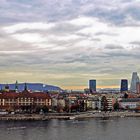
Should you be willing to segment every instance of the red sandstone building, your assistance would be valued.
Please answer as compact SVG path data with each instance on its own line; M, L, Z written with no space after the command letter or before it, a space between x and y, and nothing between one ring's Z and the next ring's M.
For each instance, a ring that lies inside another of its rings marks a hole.
M20 112L35 112L40 109L47 108L49 109L50 108L52 103L51 98L48 94L41 92L36 92L32 93L27 90L23 90L25 91L19 93L13 92L6 92L0 93L0 108L1 112L3 110L7 111L11 112L9 111Z

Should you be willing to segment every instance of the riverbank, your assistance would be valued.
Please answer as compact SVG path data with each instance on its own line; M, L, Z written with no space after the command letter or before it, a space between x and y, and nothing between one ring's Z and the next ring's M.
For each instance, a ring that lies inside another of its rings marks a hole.
M39 114L12 114L0 115L0 120L16 120L14 121L19 120L28 120L37 121L41 120L43 121L53 119L64 119L68 120L70 119L74 119L79 120L77 119L93 118L104 118L121 117L140 117L140 113L130 112L106 112L108 113L102 112L99 113L95 112L97 113L89 112L85 112L83 113L58 113L52 114L54 113L48 113L47 115Z

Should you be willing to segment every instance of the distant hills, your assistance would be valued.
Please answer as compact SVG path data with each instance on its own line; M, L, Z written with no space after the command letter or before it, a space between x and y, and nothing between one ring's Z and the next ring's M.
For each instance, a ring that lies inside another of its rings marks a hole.
M62 89L60 87L56 86L50 85L39 83L26 83L27 87L28 90L35 91L62 91ZM25 83L18 83L18 89L19 91L23 91L24 89ZM15 90L15 84L8 84L10 91L11 90ZM0 84L0 88L4 89L4 88L7 84Z

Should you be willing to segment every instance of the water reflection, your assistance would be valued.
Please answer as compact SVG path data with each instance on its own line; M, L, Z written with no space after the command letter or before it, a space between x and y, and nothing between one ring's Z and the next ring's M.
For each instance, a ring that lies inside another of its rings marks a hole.
M1 121L0 124L0 139L3 140L113 140L111 139L126 140L132 139L135 140L139 140L140 138L139 128L140 124L140 118L114 118L112 119L104 120L100 119L96 119L76 120L60 120L40 121Z

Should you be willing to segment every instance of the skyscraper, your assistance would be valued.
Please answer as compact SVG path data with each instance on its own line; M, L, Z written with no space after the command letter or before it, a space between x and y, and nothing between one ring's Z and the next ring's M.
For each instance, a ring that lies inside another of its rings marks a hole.
M96 92L96 80L92 80L94 79L90 80L89 81L89 86L90 92Z
M121 92L125 92L128 91L128 80L126 79L122 79L121 82L121 86L120 90Z
M139 81L139 76L138 78L137 72L133 72L131 82L130 90L131 92L136 93L137 91L136 90L136 86Z

